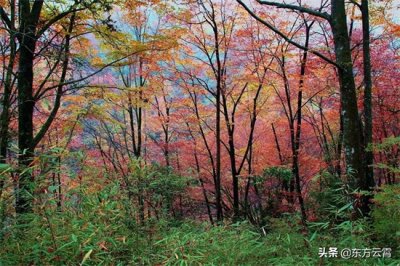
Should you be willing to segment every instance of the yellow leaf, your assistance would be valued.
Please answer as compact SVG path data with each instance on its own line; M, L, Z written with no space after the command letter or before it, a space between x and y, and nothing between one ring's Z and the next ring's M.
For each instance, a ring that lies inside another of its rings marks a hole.
M81 261L80 265L83 265L87 259L89 259L90 256L93 251L93 249L90 249L85 255L83 258L82 263Z

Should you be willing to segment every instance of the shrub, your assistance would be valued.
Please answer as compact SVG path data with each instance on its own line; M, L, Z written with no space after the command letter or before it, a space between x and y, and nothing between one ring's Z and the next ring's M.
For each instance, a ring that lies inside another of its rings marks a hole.
M372 211L373 225L374 231L376 235L377 241L386 247L392 248L399 256L400 254L399 250L400 246L400 185L386 185L382 187L380 192L377 193L374 199L375 203Z

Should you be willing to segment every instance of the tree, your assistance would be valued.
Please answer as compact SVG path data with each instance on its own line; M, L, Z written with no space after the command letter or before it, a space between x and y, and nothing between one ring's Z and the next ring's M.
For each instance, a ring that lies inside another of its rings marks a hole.
M56 22L72 13L68 30L70 32L74 24L74 13L77 11L75 6L62 13L54 17L41 27L39 27L39 21L43 6L43 1L36 1L31 5L29 1L20 1L19 4L20 15L19 20L19 27L16 36L20 44L17 77L18 81L17 85L18 97L18 143L20 155L19 156L19 167L23 169L31 166L33 162L34 151L36 146L43 137L54 117L60 104L59 102L62 92L62 85L58 86L57 94L53 110L53 114L49 116L47 121L43 125L38 134L34 136L33 118L35 103L33 86L34 72L33 73L34 57L38 39ZM31 208L30 204L29 195L31 192L31 183L32 175L26 173L19 176L19 182L17 191L16 208L17 213L22 213L29 212ZM69 52L70 34L66 34L65 41L64 55L62 75L60 79L60 84L65 82L69 58ZM11 24L8 28L12 29Z
M364 80L364 115L365 119L364 124L364 148L368 150L366 150L365 154L366 178L366 184L369 188L375 185L373 171L374 156L372 151L367 149L373 143L373 134L372 91L372 72L371 67L370 44L370 39L369 12L369 7L368 0L362 0L361 4L362 20L363 44L363 58Z
M10 1L10 17L8 18L5 13L3 8L0 7L0 14L3 20L1 20L5 27L4 42L2 42L2 54L3 66L6 66L2 74L3 78L0 86L4 88L2 95L1 102L2 110L0 116L0 164L6 164L7 153L9 142L9 127L11 116L11 106L13 101L15 79L14 70L15 72L16 57L17 51L16 40L14 35L15 21L16 17L15 10L15 1ZM4 180L0 180L0 191L2 191L4 183ZM11 27L7 29L7 23Z
M263 5L272 6L286 9L310 15L327 21L331 27L336 55L335 62L319 52L305 47L292 40L269 22L261 18L240 0L238 1L252 16L293 45L302 50L309 51L337 67L340 85L341 104L343 119L343 139L345 154L347 174L351 185L354 189L370 190L369 185L372 183L365 174L364 150L362 148L363 143L360 132L362 132L362 126L358 111L356 89L353 71L353 67L350 43L350 39L347 26L347 20L346 9L344 0L332 0L330 6L330 14L323 12L324 5L318 10L300 5L295 5L270 1L266 1L258 0L257 2ZM362 211L365 216L368 211L368 202L363 202Z
M299 157L301 134L301 126L303 118L302 112L303 106L303 92L306 73L306 69L310 34L311 28L316 21L309 22L303 17L303 22L305 29L305 42L304 47L306 48L301 55L298 88L297 103L296 108L292 106L289 77L287 75L286 58L285 54L289 52L283 49L288 49L287 45L284 42L280 47L282 51L280 55L276 59L279 63L285 91L285 97L281 96L277 90L276 91L283 107L288 121L292 156L292 173L293 177L290 182L290 192L293 193L295 187L301 211L303 225L306 225L307 217L301 187L301 183ZM274 127L273 128L274 132L278 150L279 150L279 146ZM282 100L285 98L286 103ZM286 183L283 187L287 187ZM292 197L288 198L292 201ZM282 158L280 160L282 163Z
M226 44L231 25L229 25L231 21L227 21L223 13L223 7L208 0L198 0L190 6L199 13L194 13L193 17L186 22L191 30L198 29L191 39L184 41L189 45L193 46L195 50L199 51L201 56L189 55L191 58L196 59L201 63L207 62L213 76L212 85L207 83L207 81L202 81L196 78L199 83L215 98L215 150L215 174L214 181L216 201L217 217L217 221L222 221L223 217L222 206L221 183L221 112L221 97L225 76L224 69L225 67L224 62L227 55L227 51L224 43ZM238 209L238 191L234 191L235 195L235 208ZM221 21L228 24L221 25ZM214 91L209 87L214 86Z
M76 84L85 80L98 73L108 66L123 59L118 59L85 76L70 80L69 72L72 32L75 27L75 20L81 17L77 14L89 9L95 21L100 20L107 25L108 21L98 17L97 11L102 10L106 12L110 11L110 4L106 1L75 1L74 3L57 5L56 3L46 4L41 0L32 1L22 0L17 3L13 1L10 7L10 16L4 8L0 7L1 17L8 31L13 33L11 37L18 43L17 81L18 117L18 142L19 154L18 159L20 171L16 193L16 213L25 213L31 211L31 200L34 181L33 176L28 169L34 162L33 158L35 149L45 135L55 118L61 104L61 98L68 85ZM34 123L34 115L36 103L51 92L55 93L53 106L45 121L41 124L39 129L35 130ZM58 44L57 56L48 61L52 63L41 81L34 79L38 74L34 72L34 67L40 60L46 56L46 48ZM17 27L15 13L15 5L19 7L18 26ZM81 31L77 36L85 35ZM57 38L62 35L61 39Z

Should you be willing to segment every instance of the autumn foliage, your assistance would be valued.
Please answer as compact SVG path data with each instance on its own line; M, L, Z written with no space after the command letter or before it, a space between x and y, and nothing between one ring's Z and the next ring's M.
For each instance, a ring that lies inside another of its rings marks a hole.
M210 262L193 250L203 250L217 258L212 263L222 264L230 249L235 250L236 232L241 232L249 252L225 262L231 265L246 263L244 257L252 258L251 264L278 263L269 259L274 250L261 251L255 238L262 237L279 246L280 231L293 234L293 241L307 250L335 240L334 235L355 234L351 242L347 238L339 245L360 245L364 241L399 248L398 227L387 225L385 215L398 216L399 200L389 202L388 196L397 194L399 178L400 69L398 7L397 1L313 1L308 5L299 2L211 0L184 1L138 0L108 1L10 1L0 1L0 240L7 250L0 252L0 264L39 264L42 260L68 264L68 255L74 263L110 263L119 259L127 263L167 265L182 261L199 265ZM29 248L29 257L19 260L11 256L18 245L19 225L32 238L36 233L43 243ZM294 265L299 257L311 264L318 261L294 251L289 240L290 260L281 265ZM138 245L130 259L126 255L136 238ZM356 226L367 228L368 234L357 235ZM189 231L192 226L200 228L202 233ZM156 258L145 246L155 248ZM68 236L59 229L65 226ZM326 237L316 235L325 231ZM219 243L226 235L228 241Z

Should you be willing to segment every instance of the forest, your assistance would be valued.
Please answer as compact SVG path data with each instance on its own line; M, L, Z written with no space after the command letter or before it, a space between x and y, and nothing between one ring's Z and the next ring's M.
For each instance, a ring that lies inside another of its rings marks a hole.
M55 0L0 0L0 266L15 265L400 265L400 0Z

